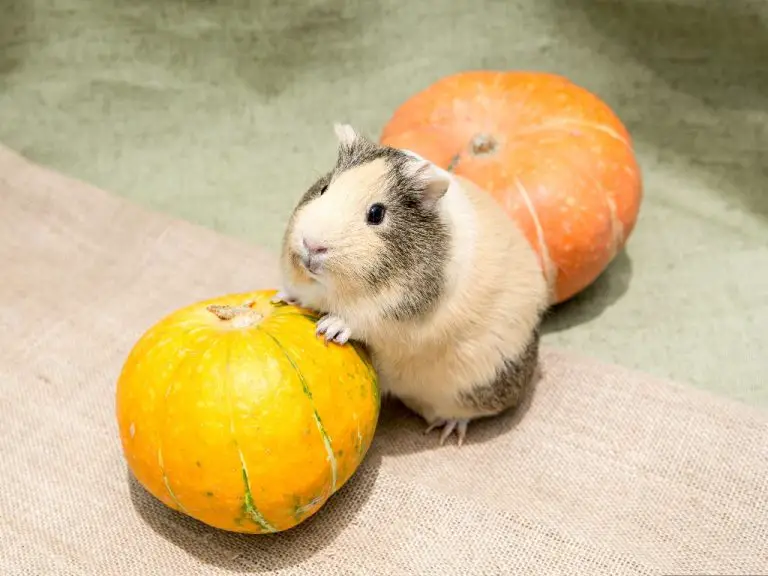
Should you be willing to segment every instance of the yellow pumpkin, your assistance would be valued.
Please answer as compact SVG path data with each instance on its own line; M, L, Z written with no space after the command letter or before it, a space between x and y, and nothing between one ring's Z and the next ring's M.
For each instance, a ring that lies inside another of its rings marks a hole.
M116 412L122 446L129 468L140 484L167 506L219 529L245 533L266 533L286 530L311 517L353 475L368 451L378 421L380 401L375 372L364 349L357 344L328 345L315 334L316 314L303 308L270 302L276 291L261 291L228 295L181 308L158 322L139 339L128 356L116 385Z

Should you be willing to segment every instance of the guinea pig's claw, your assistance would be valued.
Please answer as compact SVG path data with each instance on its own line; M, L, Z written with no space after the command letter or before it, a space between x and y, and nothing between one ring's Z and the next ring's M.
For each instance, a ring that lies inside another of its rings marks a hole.
M276 304L284 303L290 305L296 305L299 303L298 300L290 296L287 292L283 291L279 291L278 293L274 295L271 299L271 303Z
M438 419L427 427L424 434L428 434L435 429L442 427L442 431L440 436L439 443L442 446L451 434L455 431L458 438L458 445L462 446L466 438L469 421L469 419Z
M351 331L343 320L337 316L327 315L321 318L317 323L316 334L324 336L325 343L332 342L341 345L346 344L351 337Z

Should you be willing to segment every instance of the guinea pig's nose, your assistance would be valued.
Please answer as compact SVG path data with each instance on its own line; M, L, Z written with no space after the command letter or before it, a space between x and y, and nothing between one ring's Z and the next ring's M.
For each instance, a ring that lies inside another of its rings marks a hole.
M305 237L302 242L309 253L314 255L321 254L327 252L327 247L323 246L322 244L311 241L308 241Z

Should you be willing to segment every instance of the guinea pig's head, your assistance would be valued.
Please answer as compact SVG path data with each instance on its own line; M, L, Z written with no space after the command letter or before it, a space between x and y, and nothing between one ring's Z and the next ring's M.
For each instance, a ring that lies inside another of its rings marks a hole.
M296 206L286 233L284 244L292 265L311 281L352 294L363 294L381 290L396 283L398 277L424 276L424 267L440 267L446 253L448 232L440 210L440 201L450 185L450 177L429 163L400 150L378 145L356 133L351 126L336 124L335 129L339 144L336 166L310 187Z

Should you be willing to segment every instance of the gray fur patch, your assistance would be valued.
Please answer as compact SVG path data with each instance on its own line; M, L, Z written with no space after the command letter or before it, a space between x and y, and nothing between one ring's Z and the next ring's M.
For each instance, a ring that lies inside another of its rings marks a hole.
M333 172L329 172L317 180L304 194L299 200L293 211L295 212L312 200L320 196L323 189L331 182Z
M384 179L386 190L384 204L387 210L388 224L377 230L386 247L382 254L372 264L365 280L372 290L377 291L394 286L400 289L401 299L381 312L385 317L400 321L412 319L428 313L435 308L444 289L446 264L449 256L449 233L436 208L429 208L422 202L423 184L406 175L405 164L413 160L400 150L379 145L359 137L352 145L341 145L333 176L345 171L379 159L384 159L389 169Z
M314 199L321 195L322 190L330 183L332 174L331 171L317 180L301 197L294 208L284 232L283 237L283 246L286 248L296 214L299 209ZM295 267L299 267L300 263L299 256L292 251L289 251L291 260Z
M534 376L539 357L540 333L538 329L533 333L528 344L520 356L514 360L506 359L498 371L495 379L491 383L477 386L470 392L463 393L460 399L463 404L486 414L491 415L513 407L519 404Z

